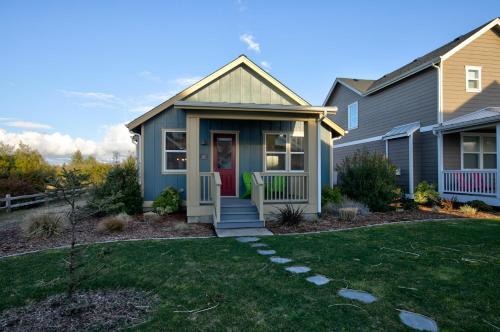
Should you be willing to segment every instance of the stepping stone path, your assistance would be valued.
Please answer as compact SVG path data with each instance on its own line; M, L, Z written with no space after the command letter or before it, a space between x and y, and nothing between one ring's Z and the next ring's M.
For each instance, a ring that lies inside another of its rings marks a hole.
M251 247L267 247L268 245L264 243L255 243L251 244Z
M274 250L257 250L257 252L261 255L272 255L276 254L276 251Z
M245 243L256 242L260 240L260 238L254 237L238 237L240 238L236 238L236 240L242 243Z
M288 263L292 261L293 260L289 258L277 257L272 257L270 258L271 262L279 264L284 264Z
M349 289L343 288L338 293L339 296L353 300L355 300L368 304L376 301L377 299L376 297L371 294L367 292Z
M330 279L322 275L316 275L312 276L305 279L310 282L316 284L314 285L320 286L324 285L330 282Z
M416 330L422 331L426 331L435 332L439 331L438 326L436 322L430 318L419 314L407 311L401 310L399 316L401 321L406 325Z
M306 273L310 271L311 269L309 267L305 266L291 266L284 269L286 270L293 273Z
M402 323L411 328L420 331L438 332L439 330L437 323L430 318L423 315L403 310L399 310L400 312L399 317ZM378 301L376 297L368 292L343 288L339 290L338 295L345 298L362 302L362 303L369 304ZM260 247L268 247L268 245L264 243L251 243L261 240L257 237L251 237L240 237L236 238L237 241L243 243L250 243L251 247L259 248ZM324 285L330 282L331 280L325 276L317 274L316 275L307 277L306 280L318 286ZM307 273L312 270L306 266L289 266L284 269L295 274ZM289 258L279 257L270 257L271 262L279 264L286 264L292 262L293 260ZM276 250L257 250L258 254L267 256L276 254Z

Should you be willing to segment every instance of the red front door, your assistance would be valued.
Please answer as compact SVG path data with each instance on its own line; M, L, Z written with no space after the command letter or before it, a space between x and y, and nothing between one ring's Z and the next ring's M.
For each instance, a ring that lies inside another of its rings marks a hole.
M213 170L220 173L221 181L221 196L236 196L236 134L231 134L215 133L213 137Z

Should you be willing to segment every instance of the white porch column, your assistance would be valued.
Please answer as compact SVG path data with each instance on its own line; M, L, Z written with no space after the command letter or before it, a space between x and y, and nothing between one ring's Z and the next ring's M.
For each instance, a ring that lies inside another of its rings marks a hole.
M187 167L187 191L186 196L187 202L186 202L188 217L192 210L196 210L200 205L199 199L200 187L199 162L199 125L200 121L199 117L187 115L186 122L186 129Z
M496 198L500 198L500 147L500 123L497 123L496 126L496 165L497 163L496 170Z
M444 168L443 163L443 136L442 132L439 132L437 137L438 141L437 147L438 161L438 191L441 195L443 192L443 188L444 190L443 183L444 185L443 176L443 172Z

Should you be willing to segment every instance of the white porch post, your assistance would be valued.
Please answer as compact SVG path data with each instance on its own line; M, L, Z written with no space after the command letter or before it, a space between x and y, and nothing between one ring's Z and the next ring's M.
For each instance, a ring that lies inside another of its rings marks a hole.
M441 195L443 192L443 188L444 190L443 183L444 185L443 176L444 167L443 164L443 136L442 132L439 132L438 135L437 149L438 159L438 191Z
M496 126L496 165L497 163L496 170L496 198L500 198L500 147L500 123L497 123Z

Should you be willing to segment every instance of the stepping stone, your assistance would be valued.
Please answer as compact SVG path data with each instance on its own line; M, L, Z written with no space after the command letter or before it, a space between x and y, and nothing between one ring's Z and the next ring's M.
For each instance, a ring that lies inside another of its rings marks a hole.
M349 289L343 288L338 292L339 297L340 296L348 299L355 300L360 301L360 302L368 304L376 301L377 299L376 297L371 294L367 292Z
M245 243L256 242L260 240L260 238L254 237L239 237L235 239L238 240L236 241L243 243Z
M261 255L272 255L276 254L276 251L274 250L257 250L257 252Z
M318 286L321 286L326 284L330 282L330 279L322 275L316 275L314 276L313 276L306 278L307 281L313 283Z
M400 310L399 316L401 321L406 325L416 330L422 331L426 331L435 332L439 331L438 326L436 322L430 318L423 315L403 310Z
M272 257L270 258L271 262L279 264L284 264L288 263L292 261L292 259L280 257Z
M264 243L255 243L251 244L251 247L267 247L268 245Z
M286 270L293 273L306 273L310 271L311 269L309 267L305 266L290 266L292 267L288 267L284 270Z

